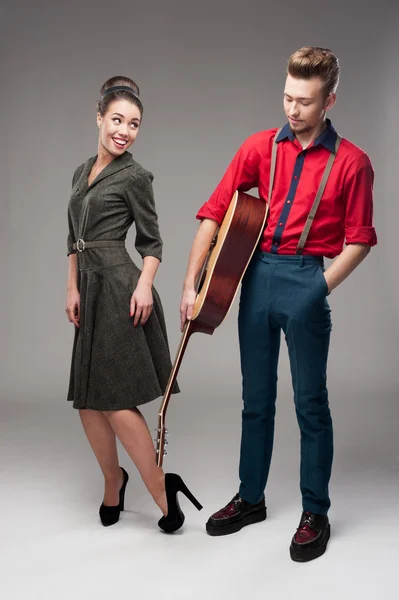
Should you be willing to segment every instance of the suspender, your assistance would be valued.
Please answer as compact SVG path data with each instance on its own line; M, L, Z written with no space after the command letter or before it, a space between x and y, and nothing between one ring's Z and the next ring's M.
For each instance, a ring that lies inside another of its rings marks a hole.
M335 159L342 139L341 136L337 135L334 152L330 154L320 185L306 222L296 249L296 254L302 254L306 243L307 238L326 186ZM276 141L281 130L280 128L277 132L273 142L272 151L269 188L268 201L268 205L270 208L270 202L273 188L277 155L277 143Z
M327 183L338 149L342 139L338 134L337 136L335 146L335 152L330 154L321 182L314 201L306 222L305 227L301 235L296 251L297 254L302 254L306 241L316 213L318 208Z
M275 137L273 141L272 150L271 162L270 173L269 190L268 197L268 205L270 208L270 202L272 194L274 181L276 164L277 154L277 141L276 141L282 129L281 127L276 133Z

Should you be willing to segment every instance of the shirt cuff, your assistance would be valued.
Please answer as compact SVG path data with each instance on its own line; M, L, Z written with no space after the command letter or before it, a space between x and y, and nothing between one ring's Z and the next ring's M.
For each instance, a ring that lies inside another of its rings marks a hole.
M196 218L200 220L206 218L216 221L220 225L222 222L227 211L219 207L213 206L205 203L197 213Z
M347 245L350 244L358 243L367 245L371 247L377 245L377 238L376 233L374 227L370 226L362 226L358 227L346 227L345 232L345 241Z

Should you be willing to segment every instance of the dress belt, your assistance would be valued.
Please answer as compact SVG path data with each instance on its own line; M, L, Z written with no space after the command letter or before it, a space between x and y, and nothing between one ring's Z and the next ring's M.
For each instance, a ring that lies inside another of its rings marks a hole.
M111 240L93 241L89 241L85 242L83 239L79 239L76 243L73 244L73 249L81 252L87 249L97 248L125 247L125 242L121 240Z

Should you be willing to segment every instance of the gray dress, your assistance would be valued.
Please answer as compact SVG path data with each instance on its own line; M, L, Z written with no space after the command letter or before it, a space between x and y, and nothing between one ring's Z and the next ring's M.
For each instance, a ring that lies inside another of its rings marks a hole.
M109 248L90 248L78 253L78 286L80 293L80 327L75 329L68 399L76 409L113 410L129 409L153 400L163 395L171 369L171 364L164 316L159 295L153 287L153 311L146 324L134 327L130 312L130 299L142 272L133 262L124 246ZM127 232L134 221L136 228L136 247L141 256L154 256L161 260L162 247L152 189L152 175L137 163L128 151L110 163L88 187L88 176L97 157L91 158L77 169L73 177L72 192L68 210L69 233L67 242L68 254L75 252L72 245L79 239L87 241L125 240ZM179 391L177 384L174 393Z

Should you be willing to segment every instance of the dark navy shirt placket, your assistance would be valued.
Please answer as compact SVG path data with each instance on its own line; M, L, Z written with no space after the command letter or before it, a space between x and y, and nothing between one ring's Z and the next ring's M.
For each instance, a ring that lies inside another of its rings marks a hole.
M274 233L271 252L277 254L283 234L295 197L297 189L302 172L306 155L306 150L303 150L298 154L295 165L288 194L286 199L276 228Z

